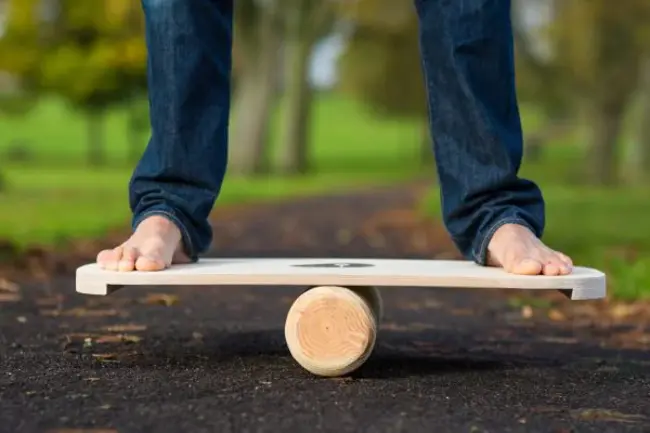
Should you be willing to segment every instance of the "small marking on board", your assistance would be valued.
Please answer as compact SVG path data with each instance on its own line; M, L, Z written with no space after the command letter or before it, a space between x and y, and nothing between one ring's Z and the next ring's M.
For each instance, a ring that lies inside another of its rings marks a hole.
M373 267L376 265L364 263L350 263L340 262L338 263L329 263L307 264L296 264L291 266L297 267L318 268L350 268L369 267Z

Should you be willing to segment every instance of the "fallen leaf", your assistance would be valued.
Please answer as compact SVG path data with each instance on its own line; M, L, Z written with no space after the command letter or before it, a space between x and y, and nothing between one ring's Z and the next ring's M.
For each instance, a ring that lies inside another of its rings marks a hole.
M610 421L626 423L633 423L646 420L645 416L638 414L625 414L617 411L605 409L580 409L572 412L573 417L584 420L597 421Z
M143 331L147 329L147 325L129 324L124 324L122 325L116 325L106 326L102 328L104 331L111 332L132 332Z
M150 294L144 299L144 303L151 305L158 305L171 306L177 304L179 300L178 296L166 294Z
M624 304L620 303L621 304L616 304L609 308L609 312L610 316L616 319L622 319L630 317L636 314L641 310L640 306L628 304Z
M118 334L114 335L106 335L100 336L94 341L99 344L104 343L125 343L123 342L132 343L136 343L141 342L142 338L134 335L124 334Z
M96 359L101 362L117 362L115 358L116 358L116 354L104 353L106 354L92 354L92 356Z
M530 409L532 412L545 414L552 413L563 412L564 410L563 408L551 406L537 406L539 407L534 407Z
M21 296L17 293L0 293L0 302L17 302L21 300Z
M566 316L560 311L556 309L552 309L548 311L547 315L550 320L557 321L563 321L567 320Z
M523 318L529 319L533 317L533 310L531 306L527 305L525 306L523 306L521 310L521 314Z
M120 315L120 312L114 309L96 310L88 309L80 307L67 310L40 310L41 315L48 316L63 316L86 317L103 317Z
M0 291L2 291L12 293L18 293L20 286L16 283L14 283L6 279L2 278L0 278Z
M64 334L64 336L63 337L69 340L78 339L91 339L96 337L96 334L84 333L67 333L69 334Z
M424 300L425 301L421 304L426 308L435 308L433 309L441 308L444 306L441 302L431 298L428 299Z

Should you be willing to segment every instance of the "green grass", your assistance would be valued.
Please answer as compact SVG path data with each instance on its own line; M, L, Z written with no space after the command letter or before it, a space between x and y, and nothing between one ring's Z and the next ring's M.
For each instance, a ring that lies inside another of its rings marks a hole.
M109 230L128 225L130 213L128 206L127 185L130 173L124 170L92 172L84 169L29 169L21 168L7 171L12 187L8 192L0 195L0 239L10 241L21 247L37 244L51 245L78 238L102 236ZM409 172L384 172L380 177L375 173L354 173L342 175L334 173L322 173L297 180L274 178L244 179L230 179L225 182L217 207L229 204L251 202L340 190L381 182L387 183L408 179Z
M399 120L376 119L356 103L336 95L325 94L318 97L313 110L312 143L312 157L317 171L344 173L364 171L376 171L400 169L407 170L417 163L420 134L418 123ZM87 123L84 117L68 110L59 100L46 99L29 115L22 118L0 118L0 157L18 144L30 154L29 166L58 166L83 165L87 150ZM106 115L104 123L107 160L110 165L130 168L134 163L128 159L129 150L125 111L115 109ZM271 148L273 153L282 137L279 122L283 107L281 106L274 113L271 126ZM144 149L148 135L142 134L141 143Z
M562 148L548 149L544 159L537 164L525 163L522 169L522 175L536 181L542 188L547 205L547 224L543 240L553 248L564 252L571 256L576 265L594 267L607 273L609 288L615 298L627 300L650 298L650 230L646 230L650 211L650 191L647 187L631 188L602 188L578 186L570 181L575 178L575 168L581 166L581 152L575 148ZM440 215L439 194L433 190L424 203L425 211L433 218L438 219Z
M1 165L9 188L0 195L0 238L24 246L35 244L52 244L75 238L102 236L107 230L128 225L127 185L133 163L127 163L125 116L117 111L107 116L107 147L112 169L89 169L83 166L85 120L55 101L46 100L30 116L20 119L3 119L0 123L0 155L15 141L24 142L33 158L28 163ZM333 96L326 95L318 99L314 111L312 154L315 171L306 177L244 179L227 177L217 207L232 203L248 202L347 189L368 184L389 183L410 178L419 171L418 152L419 127L416 123L373 119L355 103ZM272 145L275 150L280 139L277 114L273 123Z

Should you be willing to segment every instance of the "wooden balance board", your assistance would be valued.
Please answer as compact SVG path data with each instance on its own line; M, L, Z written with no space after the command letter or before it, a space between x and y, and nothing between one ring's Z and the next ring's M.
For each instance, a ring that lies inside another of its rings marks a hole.
M159 272L123 272L102 270L95 263L82 266L76 270L76 292L90 295L107 295L124 286L151 285L251 285L308 286L307 290L300 295L288 310L285 326L285 338L292 357L304 368L314 374L322 376L343 376L359 368L369 357L374 347L383 312L382 299L376 287L425 287L557 290L572 300L587 300L604 298L606 294L606 277L601 271L584 267L574 267L572 274L564 276L526 276L509 274L499 268L483 267L467 261L391 259L344 259L231 258L227 259L203 259L196 263L175 266Z

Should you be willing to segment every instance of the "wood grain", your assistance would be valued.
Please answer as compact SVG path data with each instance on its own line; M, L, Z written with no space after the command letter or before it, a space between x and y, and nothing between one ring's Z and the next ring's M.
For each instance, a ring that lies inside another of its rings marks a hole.
M309 289L298 297L289 310L285 324L285 338L292 357L306 370L316 375L327 377L337 377L346 375L354 371L364 364L371 354L375 346L380 319L378 296L375 288L365 287L359 289L336 286L320 286Z

